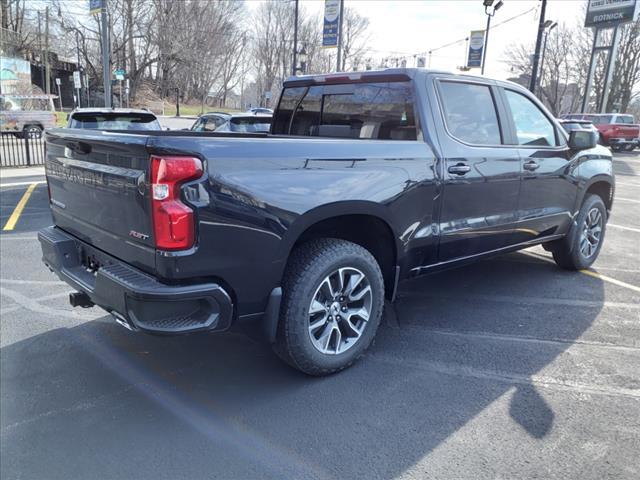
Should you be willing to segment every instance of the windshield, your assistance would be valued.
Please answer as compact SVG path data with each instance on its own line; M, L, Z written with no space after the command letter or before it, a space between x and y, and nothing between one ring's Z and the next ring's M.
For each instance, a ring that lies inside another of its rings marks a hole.
M153 114L137 113L75 113L71 118L69 128L112 130L161 130L161 126L156 118Z

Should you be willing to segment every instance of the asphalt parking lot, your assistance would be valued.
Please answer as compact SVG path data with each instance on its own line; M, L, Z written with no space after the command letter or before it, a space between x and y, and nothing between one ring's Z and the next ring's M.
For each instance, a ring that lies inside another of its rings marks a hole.
M12 230L0 231L0 443L0 476L5 479L317 478L321 479L462 478L640 478L640 153L616 156L617 190L604 247L591 273L563 272L540 247L404 283L395 308L388 308L375 345L359 365L329 378L309 378L285 366L265 347L239 335L202 335L163 338L128 332L99 309L75 310L68 305L69 288L41 265L36 230L51 223L45 184L36 184ZM5 228L31 183L43 179L35 175L19 182L2 179L0 190L0 228Z

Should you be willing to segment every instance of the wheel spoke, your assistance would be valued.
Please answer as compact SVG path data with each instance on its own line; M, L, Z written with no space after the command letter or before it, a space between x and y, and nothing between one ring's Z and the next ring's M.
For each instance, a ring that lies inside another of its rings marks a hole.
M329 346L332 338L335 327L333 325L329 325L318 339L319 342L322 348L325 352L329 350Z
M326 277L322 283L321 285L321 289L323 288L327 290L328 292L328 296L332 299L335 295L335 293L329 277Z
M363 307L355 309L350 309L346 312L346 316L349 320L353 317L356 316L360 318L365 321L365 322L369 320L369 314L367 310Z
M328 316L325 312L325 315L309 324L309 333L313 333L321 327L326 324L327 316Z
M312 315L322 312L327 310L324 305L320 302L318 300L314 299L309 310L309 314Z
M348 331L344 333L351 337L359 338L361 332L359 331L351 320L351 315L349 315L344 319L343 324Z
M342 334L339 328L334 328L335 334L335 339L336 337L335 344L335 352L336 354L340 353L340 351L342 344Z
M349 279L349 282L346 291L344 292L346 296L350 298L351 294L358 286L365 277L361 274L352 274Z
M348 297L350 301L356 301L360 300L367 294L371 292L371 288L368 284L366 287L362 288L359 292L354 295L352 294Z

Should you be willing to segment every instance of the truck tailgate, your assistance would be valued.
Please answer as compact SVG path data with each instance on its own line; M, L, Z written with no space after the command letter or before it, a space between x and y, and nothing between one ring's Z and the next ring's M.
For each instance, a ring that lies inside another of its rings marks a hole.
M150 160L146 149L147 135L69 129L47 131L46 138L47 144L45 165L54 222L59 227L91 245L147 272L153 273L155 269L155 253L150 199L147 183Z

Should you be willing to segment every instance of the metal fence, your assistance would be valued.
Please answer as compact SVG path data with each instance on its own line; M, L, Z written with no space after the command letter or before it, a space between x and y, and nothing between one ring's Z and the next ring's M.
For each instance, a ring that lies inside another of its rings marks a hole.
M0 167L15 167L37 165L44 165L44 147L45 143L43 135L39 137L31 135L25 134L19 138L10 133L2 133L0 136Z

